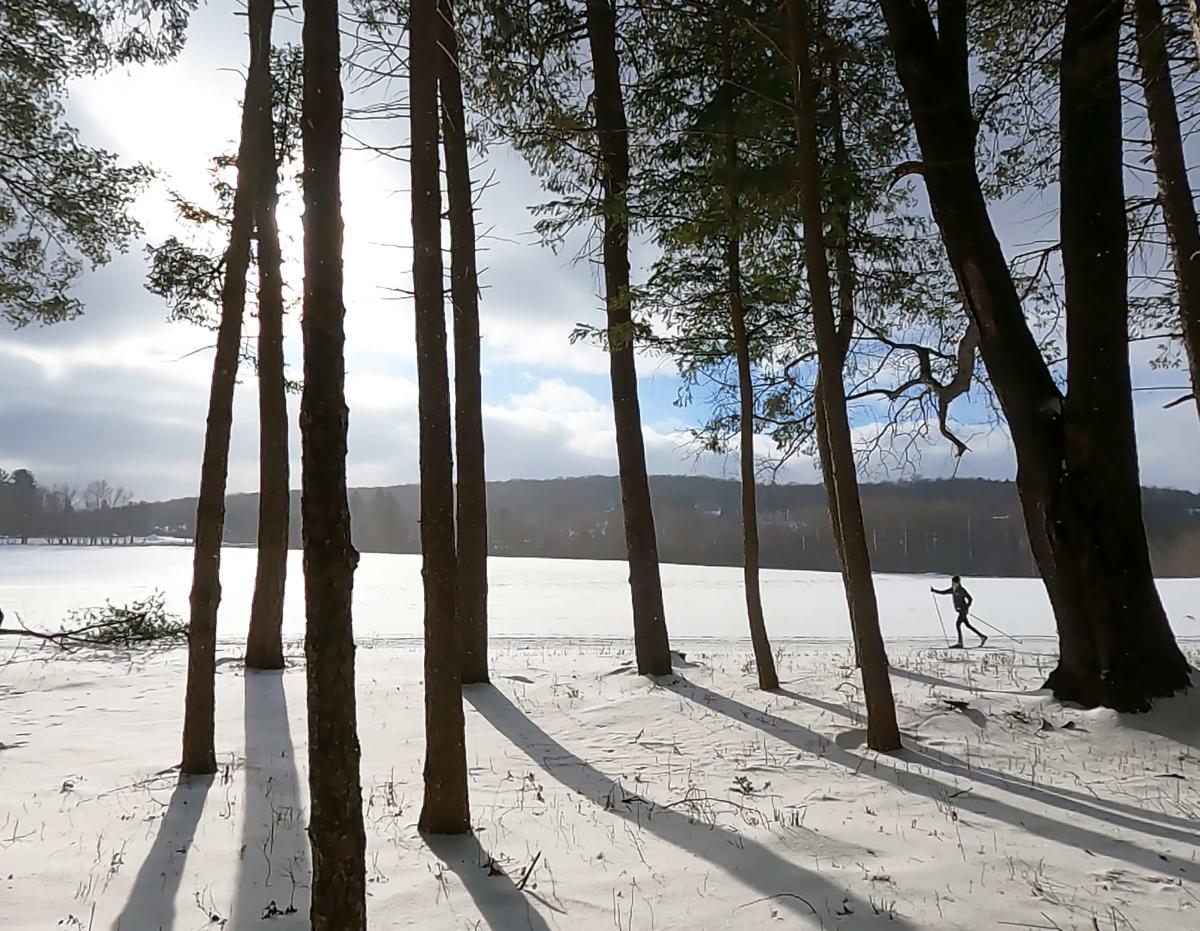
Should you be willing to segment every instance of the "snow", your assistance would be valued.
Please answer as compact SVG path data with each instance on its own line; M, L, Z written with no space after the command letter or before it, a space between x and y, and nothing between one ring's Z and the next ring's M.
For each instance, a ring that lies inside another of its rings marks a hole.
M186 614L193 556L186 547L90 547L68 548L0 546L0 609L17 614L33 629L56 629L68 610L105 602L124 603L162 588L169 609ZM489 562L490 629L497 638L562 636L622 639L630 636L631 614L626 564L616 561L551 560L526 558L494 558ZM747 636L741 571L738 567L662 566L668 623L675 637L729 639ZM359 639L422 637L420 558L414 555L362 554L354 582L355 624ZM769 632L776 638L847 639L848 619L840 577L827 572L763 570L762 591ZM876 581L884 637L942 639L939 613L952 640L954 614L949 598L934 599L927 589L949 585L946 576L878 574ZM972 610L991 624L1020 638L1055 636L1048 600L1039 579L963 579L976 601ZM222 551L222 603L219 635L232 642L245 639L257 557L253 549L227 548ZM1158 583L1176 635L1200 637L1200 579L1169 579ZM303 638L304 610L300 552L290 553L284 634Z
M409 557L367 555L356 579L357 679L372 928L522 929L969 928L1178 929L1200 927L1200 689L1137 716L1065 708L1037 689L1053 661L1045 598L1032 581L966 580L985 618L1027 640L1019 651L995 637L986 650L933 650L939 633L926 578L879 577L905 750L893 757L863 747L861 692L846 640L839 578L817 573L766 573L766 606L784 686L774 694L754 689L737 570L663 567L674 642L686 655L674 676L652 681L632 674L624 568L616 563L493 560L495 686L465 690L474 838L426 840L417 833L423 747L418 561ZM176 784L186 656L183 650L71 655L9 637L0 644L0 912L6 928L135 931L306 927L308 865L303 653L293 640L284 673L244 673L237 659L253 573L253 553L226 550L217 691L218 776ZM178 609L186 603L191 554L169 548L19 552L0 547L0 606L39 626L56 626L65 608L133 598L159 586ZM1185 632L1200 581L1162 583L1178 631ZM302 630L301 605L289 601L288 635Z

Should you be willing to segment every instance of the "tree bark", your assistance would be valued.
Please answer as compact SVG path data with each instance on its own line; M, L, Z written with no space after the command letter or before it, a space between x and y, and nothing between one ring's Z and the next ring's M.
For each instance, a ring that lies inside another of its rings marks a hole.
M256 575L247 640L245 666L255 669L284 669L282 638L283 606L287 564L290 503L287 408L284 372L282 262L277 216L278 178L272 110L269 105L256 113L259 122L256 161L255 221L258 246L258 364L260 456L260 477ZM273 10L272 0L251 0L249 14L252 36L270 53Z
M1188 358L1193 400L1200 415L1200 226L1189 181L1178 112L1164 30L1162 7L1158 0L1134 0L1138 55L1151 135L1154 161L1171 254L1176 274L1182 334Z
M338 0L304 0L302 125L304 221L304 294L303 305L304 383L301 405L302 484L301 501L306 610L306 660L311 812L309 830L313 856L311 927L317 931L366 929L365 848L360 776L360 747L357 734L352 611L353 574L359 558L352 544L346 484L348 413L345 401L344 322L340 172L342 103Z
M833 138L833 171L831 187L830 222L830 250L832 254L837 298L837 371L843 371L853 335L855 272L849 240L849 221L852 194L849 183L849 165L844 139L841 102L840 67L835 61L830 70L829 92ZM827 457L821 461L823 483L826 487L834 543L848 603L853 596L854 579L849 571L840 512L835 499L827 493L833 486L833 473ZM824 410L824 401L819 381L814 389L814 410L818 449L829 448L829 432ZM861 669L861 653L856 625L851 625L856 666Z
M489 682L488 657L487 578L488 532L481 385L479 295L472 189L457 40L452 0L440 0L439 7L442 51L439 74L449 219L455 363L455 447L457 456L456 519L457 541L457 608L463 636L462 684Z
M1032 550L1053 606L1060 644L1060 664L1047 682L1061 699L1128 710L1143 710L1153 698L1188 686L1187 667L1168 626L1149 567L1137 479L1124 315L1109 309L1087 319L1088 308L1079 304L1080 267L1075 243L1074 300L1068 302L1070 384L1067 398L1060 392L1025 321L1021 301L989 217L975 163L975 122L971 111L965 2L944 0L938 6L939 30L935 31L928 7L905 0L881 0L922 153L922 169L935 219L980 339L980 350L1008 422L1017 458L1017 483ZM1099 72L1081 66L1078 47L1064 50L1063 91L1090 114L1111 122L1113 78L1102 61ZM1083 159L1098 159L1090 171L1111 172L1113 152L1087 151L1064 138L1064 180L1075 186ZM1094 13L1109 23L1116 0L1101 0L1082 16L1074 0L1067 6L1073 45L1078 46L1084 17ZM1066 212L1099 209L1091 194L1076 187L1073 197L1062 196L1063 223L1087 226L1091 221L1066 217ZM1064 132L1094 142L1063 99ZM1092 89L1081 86L1078 70L1101 79L1104 90L1091 100ZM1105 425L1089 439L1078 434L1086 421ZM1124 268L1126 257L1110 252L1105 261ZM1100 383L1089 388L1080 382L1085 369ZM1122 349L1115 352L1112 341L1119 326ZM1104 363L1079 358L1094 352Z
M820 374L819 402L828 442L820 450L825 474L831 478L826 487L835 526L840 523L844 574L847 581L849 611L860 663L867 714L867 743L875 751L899 750L901 743L882 637L864 527L844 389L843 357L834 309L823 222L821 169L816 128L816 97L810 56L807 0L787 0L793 61L797 132L797 150L801 181L801 213L804 226L804 248Z
M630 168L628 132L617 51L615 14L610 0L586 0L586 20L594 80L593 100L600 153L604 221L603 254L611 383L619 473L633 609L636 664L640 675L663 675L671 673L671 658L662 592L655 526L647 472L638 393L631 306L629 248L628 193Z
M220 563L225 511L225 496L234 400L253 227L259 110L270 107L269 43L264 50L260 37L251 33L250 56L243 107L229 245L225 254L225 272L221 296L221 313L211 382L194 541L193 577L190 598L189 642L181 772L187 774L211 774L216 772L214 721L215 709L215 661L217 617L221 594Z
M1200 2L1197 0L1187 0L1187 5L1189 18L1193 40L1197 50L1198 61L1200 58Z
M437 88L443 31L439 24L438 0L413 0L410 21L410 95L413 274L419 402L420 518L424 592L426 754L423 802L418 829L435 834L458 834L470 831L468 789L462 697L462 633L456 607L456 565L450 399L443 291Z
M728 295L739 385L739 435L744 584L750 632L760 690L770 690L779 688L779 681L765 624L760 585L760 548L758 532L754 443L755 419L755 402L750 351L741 275L741 209L738 179L739 159L736 129L736 91L733 79L732 17L727 3L719 13L721 44L721 101L724 138L725 188L729 229L725 251Z

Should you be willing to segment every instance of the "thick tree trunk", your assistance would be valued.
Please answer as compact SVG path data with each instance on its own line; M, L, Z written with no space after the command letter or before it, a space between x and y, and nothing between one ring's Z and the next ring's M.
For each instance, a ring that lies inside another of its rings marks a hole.
M283 669L284 663L282 640L283 605L287 563L290 503L287 408L284 372L282 262L277 216L278 182L272 109L266 106L255 115L259 119L255 208L258 248L258 371L260 434L260 478L256 576L246 648L245 666L255 669ZM273 13L273 0L252 0L249 9L251 33L269 51Z
M639 675L663 675L671 673L671 657L663 602L655 528L647 471L638 392L631 307L628 210L627 197L630 167L628 132L617 51L615 14L610 0L586 0L586 22L592 60L596 130L600 148L604 220L603 253L611 382L620 482L633 609L636 660Z
M1130 709L1148 706L1150 696L1170 693L1188 683L1188 668L1166 621L1153 578L1143 520L1128 353L1127 220L1123 182L1122 119L1119 54L1122 4L1116 0L1069 0L1066 13L1061 70L1061 234L1067 314L1068 389L1065 412L1065 470L1056 511L1080 515L1081 529L1061 519L1050 527L1051 541L1074 597L1087 607L1092 637L1076 637L1073 650L1064 652L1050 682L1057 692L1080 696L1087 704L1109 704ZM1089 582L1097 574L1106 580L1107 588L1100 591Z
M739 434L744 583L749 625L760 689L769 690L779 688L779 681L765 624L760 585L760 551L757 515L755 460L754 446L755 404L749 339L743 295L741 268L741 212L738 179L739 161L736 128L736 93L732 71L732 17L726 4L720 15L721 44L722 116L724 130L727 218L730 228L726 245L727 287L739 385Z
M882 637L865 533L843 382L843 357L834 310L823 223L821 170L816 129L816 96L810 58L807 0L787 0L795 80L797 143L801 182L801 213L804 226L805 262L811 296L820 375L819 401L828 442L820 450L825 473L833 480L825 484L835 525L840 524L844 575L847 581L849 611L859 656L867 714L867 743L875 751L891 751L901 747L900 737Z
M359 558L352 544L346 484L348 413L345 401L344 322L340 172L342 101L340 74L339 12L337 0L304 0L302 122L304 221L304 294L303 305L304 383L301 405L302 484L301 506L306 610L306 660L311 812L309 830L313 856L311 927L317 931L349 931L366 928L365 885L365 847L360 778L360 747L357 734L352 609L353 574Z
M457 537L457 611L460 618L463 641L462 684L488 683L487 568L488 546L486 488L481 386L479 292L469 156L452 0L439 0L441 47L439 82L441 96L443 143L445 154L449 220L455 361L455 446L457 457L456 521Z
M190 599L189 645L181 769L184 774L210 774L216 772L214 721L215 658L217 614L221 596L220 563L225 511L225 495L235 390L253 226L259 110L270 107L269 41L265 47L252 30L248 73L243 106L230 239L225 255L225 275L222 288L220 321L210 391L195 534L193 577Z
M1193 400L1200 414L1200 226L1189 181L1177 107L1164 31L1162 8L1158 0L1135 0L1136 32L1141 78L1146 102L1159 190L1177 282L1182 334L1188 358Z
M1020 299L989 217L975 162L975 123L971 112L965 2L945 0L939 5L939 31L935 31L927 6L903 0L881 0L922 153L922 170L934 215L980 340L980 350L1008 421L1017 459L1017 483L1031 547L1054 609L1060 644L1060 666L1049 682L1059 698L1132 710L1145 708L1151 699L1187 687L1187 666L1172 637L1150 571L1142 522L1132 426L1124 411L1130 404L1127 349L1113 352L1110 343L1117 320L1100 315L1084 329L1079 317L1089 311L1075 302L1067 311L1077 317L1068 347L1073 398L1063 398L1024 319ZM1093 338L1106 366L1101 372L1081 359L1079 364L1100 381L1090 392L1082 385L1074 357ZM1089 101L1086 91L1064 73L1064 89L1090 108L1111 106L1111 100ZM1079 425L1087 419L1105 426L1091 437L1091 453L1080 451ZM1063 199L1063 211L1091 209L1084 201ZM1104 261L1124 267L1126 257L1109 254ZM1086 154L1111 165L1111 152ZM1079 10L1068 7L1075 30L1080 28ZM1073 412L1087 404L1099 405L1091 413ZM1123 400L1111 386L1123 384Z
M450 397L443 296L437 83L443 31L439 25L438 0L413 0L410 23L410 95L413 273L419 401L420 519L424 591L426 754L424 773L424 798L418 828L437 835L467 833L470 826L462 694L462 635L455 602L456 565Z

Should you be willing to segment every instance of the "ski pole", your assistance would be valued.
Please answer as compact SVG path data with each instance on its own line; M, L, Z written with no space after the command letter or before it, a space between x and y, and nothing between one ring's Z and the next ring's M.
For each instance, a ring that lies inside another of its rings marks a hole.
M941 628L943 631L943 637L946 644L949 645L948 637L940 609L940 606L935 595L931 593L931 597L934 601L935 607Z
M1023 645L1023 641L1011 635L986 621L971 612L970 617L987 627L1007 638L1019 644Z

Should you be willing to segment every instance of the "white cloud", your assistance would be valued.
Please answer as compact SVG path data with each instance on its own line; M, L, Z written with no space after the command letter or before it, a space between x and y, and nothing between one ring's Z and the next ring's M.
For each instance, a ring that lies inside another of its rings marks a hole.
M84 480L102 474L146 497L193 494L197 486L212 352L187 353L212 344L212 334L165 321L165 308L142 288L145 262L137 250L87 278L79 290L89 309L84 319L58 327L0 334L0 466L28 465L48 480ZM485 422L489 474L496 479L616 472L614 429L609 397L577 385L575 375L608 375L609 357L595 346L568 343L576 323L603 323L601 284L594 263L572 260L583 244L579 239L557 254L537 244L529 207L545 199L537 182L515 154L497 147L476 177L496 172L496 183L480 195ZM413 304L406 295L411 273L407 163L360 150L349 144L344 156L347 395L351 411L349 477L352 484L389 484L417 479ZM71 113L87 139L159 168L164 178L143 199L138 209L154 239L176 230L164 193L169 185L193 197L206 194L211 156L229 150L237 132L245 45L233 0L219 0L197 13L189 46L178 63L112 74L74 86ZM1190 404L1162 411L1167 395L1139 394L1137 412L1143 478L1147 483L1200 488L1200 427ZM692 456L688 428L703 412L649 413L643 433L651 472L690 472L737 477L737 454ZM971 436L971 452L957 462L940 439L921 449L921 474L1009 478L1014 472L1011 445L1003 429ZM247 376L238 388L229 488L250 491L258 484L254 378ZM301 217L294 199L281 212L289 281L300 288ZM1139 345L1133 353L1137 386L1177 383L1180 374L1150 369L1153 347ZM286 322L287 354L294 375L301 367L299 313ZM803 456L780 470L781 480L817 481L820 472ZM500 397L492 386L510 383L514 365L531 374L531 388ZM671 363L639 355L638 373L646 386ZM299 481L298 400L292 399L293 481ZM775 453L767 439L756 436L755 448L764 459ZM401 127L382 128L381 141L395 143ZM635 268L644 268L649 251L641 246L633 256ZM869 478L887 477L876 460L865 470ZM861 440L874 428L868 424L855 428Z

